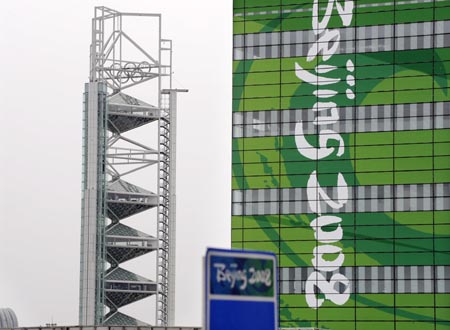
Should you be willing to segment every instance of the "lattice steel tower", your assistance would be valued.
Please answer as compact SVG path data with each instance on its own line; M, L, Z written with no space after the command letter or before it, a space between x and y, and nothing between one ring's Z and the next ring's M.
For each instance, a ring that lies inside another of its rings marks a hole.
M92 25L92 36L89 83L85 84L83 134L83 167L79 321L81 325L133 325L146 324L118 311L121 307L151 296L156 296L156 324L161 325L172 325L174 316L175 214L175 140L176 90L171 89L172 40L161 39L161 14L122 13L105 7L96 7ZM155 272L156 280L150 280L125 269L122 263L152 252L156 254L156 266L149 265ZM149 216L138 216L138 221L153 222L156 233L152 236L123 223L125 219L134 218L146 210ZM127 28L134 28L144 22L153 26L143 33L149 35L144 45L136 40ZM123 92L125 90L138 90L152 100L153 105ZM138 139L142 136L154 138L154 146L150 147ZM147 211L156 208L158 212L151 212ZM135 133L139 127L140 135Z

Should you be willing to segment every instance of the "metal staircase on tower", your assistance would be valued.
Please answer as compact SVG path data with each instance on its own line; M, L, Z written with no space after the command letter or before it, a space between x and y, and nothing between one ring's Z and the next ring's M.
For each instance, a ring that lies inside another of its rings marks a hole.
M175 227L175 157L176 91L171 88L172 42L160 37L161 19L160 14L121 13L106 7L96 7L92 27L90 78L86 85L84 98L83 145L83 182L80 295L80 325L144 325L148 324L120 311L122 307L150 297L154 297L155 315L154 323L164 326L173 325L174 315ZM156 24L154 49L146 50L127 29L126 23L137 17L144 18ZM143 256L153 252L156 260L153 269L155 278L149 279L127 269L126 262ZM128 220L142 213L149 216L139 216L139 220L153 224L157 231L151 235L133 227ZM154 105L130 95L137 85L145 87L144 95L154 100ZM144 136L154 134L153 144L149 145L136 138L138 130L146 130ZM143 177L149 175L148 180L136 182L136 173ZM152 176L155 183L151 188ZM152 209L158 210L149 214Z

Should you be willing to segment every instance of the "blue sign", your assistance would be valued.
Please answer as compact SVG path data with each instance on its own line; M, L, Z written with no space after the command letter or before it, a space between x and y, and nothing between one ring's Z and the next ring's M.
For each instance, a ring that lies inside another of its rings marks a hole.
M278 322L276 257L273 253L257 251L207 249L205 264L205 278L206 282L205 295L205 330L277 330Z

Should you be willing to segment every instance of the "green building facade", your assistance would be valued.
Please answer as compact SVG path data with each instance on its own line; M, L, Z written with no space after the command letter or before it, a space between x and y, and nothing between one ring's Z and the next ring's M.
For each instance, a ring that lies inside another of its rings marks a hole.
M279 258L280 327L314 327L322 329L407 330L450 329L450 0L234 0L233 92L232 248L273 251Z

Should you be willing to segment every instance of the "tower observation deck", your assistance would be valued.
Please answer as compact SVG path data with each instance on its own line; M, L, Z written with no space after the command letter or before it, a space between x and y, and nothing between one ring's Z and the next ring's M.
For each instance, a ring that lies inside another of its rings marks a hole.
M148 325L122 312L120 308L148 297L157 298L149 306L155 305L155 323L162 326L173 325L174 317L175 212L175 139L176 95L179 90L172 90L172 41L161 38L161 14L123 13L104 7L96 7L92 25L92 37L89 82L85 84L83 115L83 156L82 209L79 325ZM150 253L154 254L155 263L148 265L149 273L155 275L152 280L126 269L126 262ZM151 235L135 228L135 224L155 231ZM136 98L134 93L145 96L146 101ZM142 40L135 38L133 31L140 36Z

